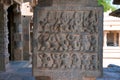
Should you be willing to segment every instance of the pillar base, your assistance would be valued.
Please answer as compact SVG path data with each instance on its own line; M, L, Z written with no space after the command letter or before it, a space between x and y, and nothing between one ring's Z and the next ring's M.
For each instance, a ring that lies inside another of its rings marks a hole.
M38 76L34 78L37 80L51 80L51 78L47 76Z
M5 67L5 57L2 55L0 55L0 71L5 71L6 70Z
M51 78L46 76L38 76L34 78L37 80L51 80ZM96 78L94 77L83 77L83 79L81 80L96 80Z
M94 77L83 77L83 80L96 80L96 78Z

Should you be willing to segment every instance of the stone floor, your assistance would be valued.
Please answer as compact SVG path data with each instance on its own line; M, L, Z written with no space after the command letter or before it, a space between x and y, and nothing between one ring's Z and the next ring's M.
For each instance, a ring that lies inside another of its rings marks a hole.
M112 64L108 65L108 67L103 69L103 77L101 78L96 79L98 80L120 80L120 66L114 65L115 64Z
M23 62L19 61L15 61L17 62L11 62L7 65L8 67L7 66L7 71L5 72L0 72L0 80L35 80L33 76L32 75L32 67L31 69L30 65L28 61L21 61Z
M32 69L30 64L28 63L30 62L24 61L21 62L19 61L15 62L10 62L8 66L10 66L6 69L9 69L5 72L0 72L0 80L35 80L35 79L32 75ZM103 73L103 77L101 78L96 79L98 80L120 80L120 66L115 65L111 64L108 66L109 67L102 69L104 70Z

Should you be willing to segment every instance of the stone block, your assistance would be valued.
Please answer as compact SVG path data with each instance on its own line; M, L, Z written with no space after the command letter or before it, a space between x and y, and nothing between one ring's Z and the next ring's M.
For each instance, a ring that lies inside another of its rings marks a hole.
M35 8L34 21L34 28L33 35L34 33L33 46L33 75L36 76L46 76L50 77L51 80L81 80L83 76L87 76L91 78L88 79L93 79L90 77L96 77L101 76L102 72L102 35L103 31L102 24L102 8L98 7L90 7L70 6L62 6L42 7L38 6ZM64 2L69 2L68 0ZM60 3L62 3L62 0L61 1ZM41 1L43 0L38 0Z

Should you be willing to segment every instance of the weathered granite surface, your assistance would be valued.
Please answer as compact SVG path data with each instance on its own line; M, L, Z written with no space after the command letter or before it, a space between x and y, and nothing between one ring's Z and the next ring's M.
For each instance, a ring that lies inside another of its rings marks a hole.
M5 7L5 5L0 3L0 19L1 17L0 24L0 63L1 67L0 65L0 71L5 71L5 64L9 62L8 57L9 59L8 48L8 42L9 44L8 38L8 34L7 21L7 16L4 15L7 15L7 11Z
M84 76L89 77L87 76L97 77L101 75L102 73L102 30L103 32L102 23L102 8L95 5L97 4L96 2L95 0L89 5L82 0L65 0L67 1L59 0L54 0L49 4L47 4L49 0L40 0L37 2L39 2L34 11L34 28L33 35L34 33L33 46L33 72L34 76L41 76L41 80L43 78L46 80L83 80L79 78L81 78ZM90 2L89 0L85 0L86 2ZM68 3L72 3L70 4L68 6ZM92 3L96 3L96 4L94 4Z

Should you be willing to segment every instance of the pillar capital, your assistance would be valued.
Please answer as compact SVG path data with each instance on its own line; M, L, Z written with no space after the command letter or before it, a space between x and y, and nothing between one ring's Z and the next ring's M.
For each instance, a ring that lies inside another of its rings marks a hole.
M42 6L60 6L58 5L62 6L60 5L67 6L97 6L97 0L38 0L38 4Z

